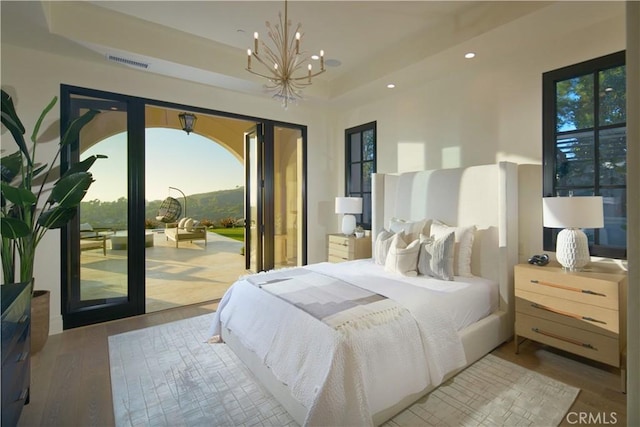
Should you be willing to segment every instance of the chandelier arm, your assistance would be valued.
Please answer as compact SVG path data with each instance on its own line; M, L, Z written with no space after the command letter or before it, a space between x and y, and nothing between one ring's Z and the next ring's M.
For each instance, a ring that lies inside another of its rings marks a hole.
M254 57L268 70L275 76L277 77L277 73L272 65L268 65L262 58L262 57L255 54L252 56ZM270 56L267 51L266 57L267 56Z
M253 69L246 68L245 70L253 74L270 80L274 79L274 75L270 76L253 71Z
M313 78L325 72L327 70L323 70L319 71L310 75L299 77L291 77L291 80L295 81L306 80L310 78Z

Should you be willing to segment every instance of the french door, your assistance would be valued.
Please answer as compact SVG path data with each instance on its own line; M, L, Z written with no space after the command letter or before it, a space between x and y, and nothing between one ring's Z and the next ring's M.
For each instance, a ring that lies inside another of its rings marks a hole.
M306 152L305 148L306 128L265 122L245 133L245 165L246 181L245 220L245 263L248 270L255 272L306 264L306 213L305 192Z
M62 300L63 328L69 328L119 318L127 317L144 312L144 270L137 267L144 264L144 188L140 188L139 181L144 175L144 144L138 141L144 141L144 103L115 94L91 92L81 95L72 92L66 93L63 86L62 107L62 121L67 122L90 109L99 110L99 114L83 128L78 141L62 154L61 165L65 168L94 154L101 154L108 157L98 159L91 169L94 181L78 211L76 216L67 227L62 243ZM94 191L101 191L103 195L100 199L92 195ZM114 200L107 209L102 202Z
M101 167L91 167L95 181L90 190L101 187L101 195L109 194L108 210L98 197L87 194L74 220L62 230L61 249L61 290L63 325L66 329L145 313L146 290L145 246L145 112L150 105L255 122L257 127L245 133L246 213L245 262L248 269L255 271L306 264L306 215L305 186L306 160L305 153L306 127L216 111L94 90L63 85L61 91L61 123L68 123L88 109L102 111L81 132L79 140L62 152L61 163L62 170L92 154L105 154L108 159L99 159ZM242 141L242 128L237 138Z

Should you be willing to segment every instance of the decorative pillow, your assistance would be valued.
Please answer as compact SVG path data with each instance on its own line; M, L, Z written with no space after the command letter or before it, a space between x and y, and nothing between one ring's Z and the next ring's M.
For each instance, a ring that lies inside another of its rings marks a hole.
M394 233L386 230L383 230L377 235L374 248L374 262L380 265L384 265L390 246L392 242L392 238L394 237Z
M191 232L193 229L194 225L194 221L192 218L188 218L185 222L184 225L184 229L185 227L186 231Z
M459 276L468 277L472 277L471 270L471 259L474 236L476 226L454 227L449 226L439 221L434 221L431 225L431 235L438 239L453 231L455 234L454 261L454 274Z
M184 228L185 223L188 219L189 218L185 217L181 219L180 219L177 226L179 228Z
M402 231L404 231L407 240L411 242L414 240L419 239L420 234L424 233L428 234L431 221L429 220L412 221L401 219L395 218L391 218L389 226L389 230L395 233Z
M450 281L454 280L454 258L455 234L453 231L438 239L424 235L420 236L420 248L418 262L417 266L419 274L426 275L442 280Z
M394 273L398 273L407 276L417 276L417 264L420 246L420 241L417 239L408 244L405 241L400 233L397 233L393 238L385 262L385 270Z

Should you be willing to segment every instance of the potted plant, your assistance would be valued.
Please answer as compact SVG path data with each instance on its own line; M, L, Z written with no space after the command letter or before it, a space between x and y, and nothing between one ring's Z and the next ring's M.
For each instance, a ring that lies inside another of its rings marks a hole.
M32 297L44 295L44 308L39 308L36 300L32 298L32 354L40 349L38 343L33 343L36 337L44 336L43 346L48 334L49 310L49 291L34 291L33 271L37 246L48 230L64 227L75 215L79 204L93 181L92 174L88 171L97 158L107 157L100 155L92 156L72 166L57 179L49 190L45 190L45 185L53 180L52 172L55 164L63 148L78 138L81 129L94 118L98 111L90 110L71 122L60 139L58 149L49 164L36 164L36 151L38 144L40 127L45 117L58 101L55 96L41 113L37 120L28 145L25 139L25 129L15 109L12 98L2 89L1 94L1 122L11 134L18 148L17 152L1 157L1 197L0 216L2 235L2 245L1 249L3 276L3 284L16 283L15 254L20 259L18 282L30 282ZM46 324L38 331L39 326L34 314L46 311Z
M356 238L360 238L364 237L365 233L365 232L362 226L361 225L357 225L354 230L355 236Z

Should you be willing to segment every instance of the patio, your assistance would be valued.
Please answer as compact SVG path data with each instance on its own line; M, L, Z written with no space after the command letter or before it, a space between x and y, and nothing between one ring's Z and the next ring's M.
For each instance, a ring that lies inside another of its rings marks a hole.
M244 256L240 254L244 243L211 232L207 232L207 247L203 241L181 242L179 248L175 248L175 243L167 240L163 230L153 230L153 245L146 248L146 313L221 298L228 287L240 276L246 274ZM112 249L111 241L107 241L106 257L101 249L81 251L82 300L121 297L126 294L127 276L127 250Z

